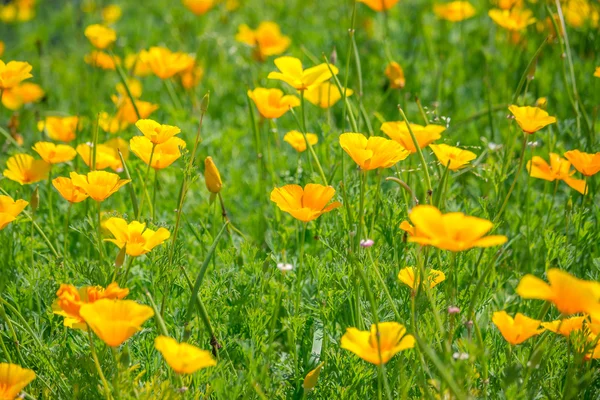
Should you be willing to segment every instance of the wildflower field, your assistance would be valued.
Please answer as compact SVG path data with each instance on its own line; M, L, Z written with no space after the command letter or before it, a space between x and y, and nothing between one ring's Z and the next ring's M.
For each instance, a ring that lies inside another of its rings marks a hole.
M0 399L600 399L600 183L596 175L600 170L600 3L596 0L339 0L335 1L215 0L82 1L6 0L0 6Z

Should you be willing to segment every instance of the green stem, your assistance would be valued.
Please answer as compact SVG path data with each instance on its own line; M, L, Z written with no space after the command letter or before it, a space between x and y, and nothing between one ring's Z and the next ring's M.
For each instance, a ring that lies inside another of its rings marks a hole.
M156 143L153 143L148 163L146 170L145 176L143 180L143 188L142 197L139 209L138 208L138 213L136 217L138 220L141 216L141 213L143 209L144 205L145 198L144 193L148 192L147 191L147 184L149 177L151 167L156 147Z
M102 268L103 262L103 247L101 229L101 202L97 200L97 235L98 243L99 259L100 265Z
M307 147L312 157L315 162L320 175L324 185L327 186L328 184L327 179L324 172L317 155L312 145L307 138L306 118L305 111L305 106L304 91L300 91L301 104L302 124L302 133L304 137Z
M524 164L524 157L527 146L527 134L523 133L523 138L522 147L519 159L519 163L518 168L513 181L505 198L500 209L494 218L493 222L495 223L498 222L504 211L511 195L515 187Z
M91 354L99 376L103 384L104 389L106 397L106 399L112 399L110 387L103 373L98 357L96 353L95 346L93 340L92 331L90 327L87 327L90 346Z
M428 192L426 197L429 203L431 194L433 193L430 177L427 165L425 160L423 154L415 135L406 116L404 112L400 106L397 107L407 127L412 140L414 145L417 150L418 155L420 159L424 173L425 178Z

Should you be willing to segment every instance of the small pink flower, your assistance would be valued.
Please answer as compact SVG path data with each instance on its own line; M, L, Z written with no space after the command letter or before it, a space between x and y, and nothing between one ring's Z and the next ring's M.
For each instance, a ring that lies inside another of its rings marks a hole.
M360 246L364 248L368 248L374 245L374 241L371 239L364 239L360 241Z
M456 314L460 313L460 308L459 308L455 306L450 306L447 311L448 311L449 314Z

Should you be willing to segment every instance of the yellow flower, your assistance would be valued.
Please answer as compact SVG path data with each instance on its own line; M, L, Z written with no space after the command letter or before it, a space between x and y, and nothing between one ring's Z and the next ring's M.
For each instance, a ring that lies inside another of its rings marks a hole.
M600 283L593 281L588 281L576 278L567 272L554 268L548 270L546 274L549 282L549 284L538 278L529 274L523 277L516 289L517 294L525 299L539 299L548 301L554 304L563 315L568 315L580 313L584 313L588 314L597 319L600 315Z
M11 400L19 398L20 392L32 381L36 378L35 372L32 370L23 368L16 364L4 363L0 363L0 399Z
M561 180L580 193L583 194L587 193L586 180L571 178L575 171L571 169L571 162L561 158L558 154L550 153L550 165L545 160L538 156L534 156L527 164L527 169L531 177L537 178L549 181Z
M116 116L112 116L105 112L101 112L99 119L99 125L102 130L108 133L114 134L124 130L129 124L127 121L122 121Z
M140 53L140 58L142 62L146 63L155 75L161 79L167 79L172 77L176 74L187 69L191 65L193 65L195 61L193 57L188 54L181 52L173 52L167 48L163 47L152 47L147 51Z
M203 15L208 11L216 4L216 0L182 0L183 5L196 15Z
M373 10L379 12L390 9L400 0L358 0L358 1L363 3Z
M545 329L564 336L569 337L572 332L578 331L582 331L584 328L584 324L589 316L583 315L585 316L577 316L549 322L544 322L541 324Z
M564 154L567 160L581 173L586 176L592 176L600 171L600 152L593 154L582 152L578 150L572 150L568 151Z
M50 164L54 164L66 162L71 161L77 154L75 150L70 145L55 144L51 142L38 142L31 148L37 152L44 161Z
M594 74L594 77L596 77L600 78L600 67L596 67Z
M405 122L398 121L396 122L386 122L382 124L381 129L387 136L401 145L411 153L416 153L417 151L407 126ZM441 134L446 128L442 126L430 124L426 126L411 123L410 126L421 149L441 138Z
M154 315L152 308L145 305L141 305L132 300L120 300L102 299L92 303L82 305L80 311L80 315L101 340L111 347L117 347L123 343L141 329L142 324Z
M222 182L219 171L213 161L211 156L205 158L205 170L204 175L206 186L209 191L214 194L219 193L222 187Z
M130 142L131 151L135 154L147 164L150 164L150 158L152 158L150 166L156 170L165 168L169 166L181 156L181 149L186 147L186 142L177 137L173 137L161 144L154 145L148 138L144 136L136 136L131 139ZM154 146L154 152L152 152L153 146Z
M146 228L146 224L134 221L128 224L124 219L112 217L105 222L105 228L112 233L115 239L105 239L105 241L111 242L117 245L120 249L126 246L126 253L131 256L136 257L148 253L155 247L161 244L170 237L170 232L166 229L161 227L156 231Z
M249 89L247 93L249 98L253 100L259 112L264 118L271 119L279 118L293 107L296 107L300 105L300 101L296 96L290 95L285 95L282 91L278 89L257 88L252 91Z
M84 61L89 65L100 68L106 70L116 70L116 65L120 65L121 61L119 57L117 56L112 57L108 54L101 51L95 50L84 56Z
M102 9L101 13L103 21L107 24L111 24L117 21L121 18L122 14L122 12L121 7L115 4L110 4L112 5L108 5Z
M523 4L523 0L499 0L497 1L499 9L504 9L509 10L512 8L522 8Z
M314 86L318 85L332 77L332 75L327 64L324 63L304 70L300 60L296 58L288 56L284 56L273 60L280 72L269 72L268 79L280 80L285 82L297 90L302 91L309 89ZM331 71L335 74L339 73L337 67L331 65Z
M416 289L420 285L420 280L415 278L415 272L413 266L403 268L399 273L398 278L400 281L408 286L412 289ZM445 275L442 271L431 269L426 272L426 280L429 284L429 288L433 288L445 280Z
M536 20L532 15L532 11L517 8L513 8L512 10L491 9L488 13L490 17L496 24L505 29L512 32L519 32L525 30L530 25L536 22Z
M132 103L129 98L121 99L121 100L114 98L115 102L118 106L118 110L116 116L119 121L125 122L129 124L133 124L137 122L138 118ZM140 119L146 119L155 111L160 107L155 104L148 102L139 100L135 100L135 104L140 115Z
M20 199L15 201L9 196L4 195L0 195L0 230L4 229L7 225L16 219L16 218L24 209L29 203L27 201Z
M39 85L32 83L26 83L22 83L16 86L11 89L7 89L2 92L2 103L8 110L16 110L20 108L24 105L40 101L45 96L45 92Z
M431 144L429 146L436 156L441 164L445 167L447 166L450 170L455 171L465 167L473 160L477 158L476 154L467 150L462 149L444 144L437 145Z
M0 60L0 90L4 90L13 88L18 85L24 80L31 78L33 76L31 73L32 67L28 62L12 61L6 63Z
M400 89L404 88L406 82L404 72L401 66L397 62L393 61L387 65L385 70L385 74L389 80L389 84L391 88L396 89Z
M255 32L245 24L239 26L235 39L239 42L247 44L255 49L254 55L258 60L262 61L269 56L283 54L291 44L291 40L289 37L282 35L279 25L273 22L261 22Z
M413 235L408 237L408 241L418 243L422 245L430 245L445 250L456 251L461 251L468 250L475 247L489 247L501 245L507 241L507 237L502 235L496 235L484 236L493 228L493 223L487 220L471 216L467 216L459 212L455 212L443 214L435 207L430 205L420 205L413 208L409 215L414 227Z
M470 18L475 15L476 11L474 7L467 1L453 1L448 3L434 4L434 13L440 18L452 22L458 22Z
M305 391L309 391L313 389L317 385L319 376L320 376L321 370L325 362L321 362L318 366L309 372L306 376L303 382L303 388Z
M7 178L22 184L20 185L35 183L47 179L51 165L42 160L36 160L31 156L27 154L16 154L8 159L6 164L7 168L3 171L3 175Z
M71 203L77 203L85 200L88 196L83 190L73 184L72 179L64 177L60 177L53 179L52 184L65 200L69 201Z
M179 344L175 339L164 336L158 336L155 340L155 348L160 351L164 359L175 372L179 374L190 374L207 367L214 366L218 363L212 356L210 352L184 342Z
M179 73L179 78L183 87L188 90L189 90L197 86L201 81L204 74L204 69L200 66L195 63L190 65L187 69L184 70Z
M105 144L98 144L96 148L96 156L95 165L92 167L93 155L93 148L88 144L81 144L77 146L76 151L80 156L84 162L90 169L101 170L108 168L110 168L117 172L121 171L123 167L120 159L115 149Z
M506 341L513 345L521 344L528 339L539 334L545 330L540 328L541 321L530 318L518 312L513 320L505 311L500 311L498 312L494 312L492 320Z
M313 147L318 141L318 135L311 133L307 133L305 141L304 135L300 132L294 130L289 132L284 136L283 140L291 145L295 150L299 152L303 152L307 149L306 140L308 140L309 144Z
M107 48L111 46L116 40L116 32L112 29L99 24L94 24L87 27L84 33L92 45L98 49L102 50Z
M512 104L509 108L510 112L514 115L517 122L520 127L525 133L532 134L548 125L556 122L556 118L551 116L545 111L540 108L527 106L525 107L520 107Z
M137 99L141 97L143 91L143 87L140 81L136 79L132 78L127 78L127 85L133 98ZM115 87L120 96L124 97L128 96L127 90L122 83L118 83Z
M152 143L156 144L160 144L164 143L174 136L181 132L180 128L175 126L165 125L160 124L153 120L149 119L141 119L136 122L136 126L142 133L145 137L149 139Z
M271 192L270 199L283 211L288 213L297 219L303 222L308 222L313 220L326 213L343 205L337 201L327 205L335 194L335 189L330 186L325 186L318 184L308 184L303 188L298 185L286 185L280 188L276 188Z
M38 122L38 128L40 131L45 130L47 135L52 139L58 141L69 142L75 139L79 126L80 118L75 116L67 117L63 117L49 116L43 121Z
M146 63L141 60L141 55L146 51L142 51L138 54L128 54L125 59L125 66L127 70L131 71L133 75L141 77L151 75L152 71Z
M405 159L410 153L402 146L396 142L382 137L372 136L367 139L365 136L359 133L345 133L339 136L339 144L347 154L364 170L371 170L379 168L388 168L400 161Z
M74 185L80 188L90 197L94 200L99 202L103 201L113 194L117 192L121 187L130 182L130 180L122 179L116 174L103 171L92 171L87 173L87 175L81 175L74 172L69 173Z
M80 313L81 307L85 304L93 303L102 299L122 299L129 294L129 289L119 287L118 283L114 282L105 288L98 286L90 286L82 287L78 289L74 286L69 284L61 284L56 294L57 298L52 305L53 313L64 317L64 326L74 329L81 329L86 330L87 327Z
M317 86L314 86L307 90L306 90L304 95L307 100L316 106L326 109L334 105L342 98L342 94L335 84L327 81ZM345 89L346 98L350 96L354 93L352 89Z
M382 322L377 325L371 325L370 331L361 331L356 328L347 328L346 332L341 339L341 348L348 350L354 353L364 360L376 365L385 364L396 354L401 351L408 349L413 348L415 344L415 340L413 336L406 333L406 329L403 325L396 322ZM379 336L377 336L377 327L379 328Z

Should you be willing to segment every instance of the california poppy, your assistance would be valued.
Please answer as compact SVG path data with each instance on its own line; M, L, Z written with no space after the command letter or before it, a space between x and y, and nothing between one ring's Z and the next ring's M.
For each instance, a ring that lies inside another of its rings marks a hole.
M536 20L533 16L533 14L530 10L517 8L509 10L492 9L487 13L496 24L505 29L512 32L517 32L525 30L529 25L534 24Z
M8 110L16 110L27 104L38 102L46 95L44 91L38 84L26 82L13 87L13 88L4 90L2 93L2 103Z
M317 86L313 86L309 89L305 91L304 95L307 100L314 105L325 109L329 108L338 102L342 98L342 94L336 85L328 81L325 81ZM354 92L350 89L345 89L345 96L350 97Z
M575 168L579 172L586 176L592 176L600 171L600 152L593 154L582 152L578 150L572 150L568 151L564 154L566 158Z
M438 3L434 5L434 13L440 18L452 22L458 22L470 18L475 15L475 8L467 1L452 1L448 3Z
M84 33L93 46L101 50L105 49L111 46L116 40L116 32L111 28L98 24L89 25L86 29Z
M173 137L161 144L153 144L146 136L135 136L130 141L130 145L131 151L139 157L144 163L149 164L151 158L151 167L156 170L163 169L169 166L179 158L181 157L181 149L186 147L186 143L178 137Z
M303 188L298 185L287 185L280 188L273 189L270 198L282 211L287 212L295 218L303 222L308 222L317 218L321 215L343 205L337 201L327 205L335 194L335 189L329 186L325 186L318 184L308 184Z
M155 348L160 351L164 359L175 372L179 374L190 374L207 367L214 366L218 363L212 356L210 352L184 342L179 343L174 339L164 336L158 336L155 340Z
M19 199L15 201L9 196L4 195L0 195L0 230L4 229L8 224L15 220L18 215L22 212L29 203L25 200Z
M537 178L549 181L561 180L568 184L572 188L582 194L587 192L586 182L584 180L572 178L575 171L571 169L571 162L561 158L558 154L550 153L550 165L545 160L538 156L534 156L527 164L527 168L531 177Z
M51 165L42 160L37 160L27 154L16 154L8 159L6 165L7 169L3 170L3 175L7 178L20 183L21 185L34 183L48 178Z
M196 15L203 15L212 8L216 4L216 0L182 0L183 5L192 12Z
M400 89L404 88L406 82L404 72L401 66L396 61L391 61L386 67L385 74L389 81L390 88L395 89Z
M33 150L37 152L44 161L50 164L55 164L70 161L76 156L77 152L72 147L68 145L56 144L49 142L38 142L33 146Z
M416 289L420 285L420 280L415 278L415 274L414 267L409 266L404 268L400 271L398 275L398 279L403 283L408 286L412 289ZM429 288L433 288L446 279L445 275L442 271L431 269L426 272L426 281Z
M388 168L400 161L405 159L410 153L401 145L397 142L376 136L372 136L367 139L362 133L345 133L339 136L340 147L364 170L371 170L379 168Z
M477 158L476 154L467 150L462 149L444 144L434 145L436 144L430 144L429 146L436 156L441 164L445 167L447 167L451 170L455 171L465 167L473 160Z
M280 117L287 112L290 108L300 106L300 101L296 96L290 95L285 95L280 89L255 88L257 89L247 91L249 98L253 100L259 112L264 118L271 119L275 119Z
M63 198L71 203L76 203L80 202L84 200L88 197L87 193L80 188L74 185L71 178L59 177L52 180L53 185Z
M406 123L402 121L396 121L394 122L386 122L381 125L381 130L389 137L400 144L411 153L416 153L417 151ZM410 127L415 137L420 148L422 149L437 140L441 138L441 134L446 128L439 125L429 124L425 126L410 123Z
M167 79L172 77L176 74L188 68L189 66L194 64L194 58L187 53L179 52L173 52L167 48L163 47L152 47L147 51L140 54L140 59L146 64L147 64L154 74L161 79Z
M155 231L146 227L146 223L141 223L137 221L133 221L128 224L124 219L113 217L107 220L104 224L104 228L110 231L115 239L104 239L115 244L121 249L125 246L127 255L135 257L148 253L154 248L161 244L170 237L170 232L166 229L162 227Z
M284 56L273 60L280 72L269 72L268 79L282 80L297 90L302 91L309 89L322 83L331 78L333 74L339 73L337 67L323 63L311 68L304 69L300 60L296 58L288 56Z
M309 145L313 146L318 143L318 136L312 133L306 133L306 140L302 133L295 130L289 132L284 136L283 140L288 143L298 152L304 152L307 148L306 142L308 139Z
M77 131L80 126L80 118L74 116L66 117L48 116L43 120L38 122L38 130L43 131L53 140L65 142L69 142L75 139Z
M80 188L90 197L94 200L100 202L106 200L109 196L118 191L121 187L130 182L130 180L122 179L116 174L103 171L92 171L87 173L87 175L81 175L74 172L69 173L74 185Z
M205 182L207 188L211 193L215 194L220 192L222 187L222 182L220 174L218 169L212 159L209 155L205 160L205 170L204 174Z
M370 8L375 11L379 12L391 9L399 0L359 0L357 1L365 4Z
M527 106L525 107L520 107L512 104L509 108L510 112L514 115L515 119L520 127L525 133L532 134L548 125L556 122L556 118L551 116L544 110L540 108Z
M406 329L403 325L396 322L382 322L377 325L371 325L370 331L362 331L352 327L347 329L340 342L341 348L348 350L354 353L364 360L376 365L384 364L388 362L394 355L403 350L414 348L415 340L413 336L406 333Z
M6 63L0 59L0 90L4 90L13 88L18 85L24 80L31 78L33 76L31 73L32 67L29 63L25 62L17 61L11 61Z
M153 120L149 119L141 119L136 122L136 126L146 138L148 138L152 143L157 144L161 144L165 142L182 131L179 128L175 126L159 124L159 123Z
M85 63L94 67L100 68L106 70L115 70L117 65L121 65L121 59L117 56L112 56L102 51L95 50L84 56Z
M287 50L291 43L291 40L288 36L282 35L279 25L273 22L261 22L256 30L252 30L248 25L244 24L239 26L235 39L238 41L254 48L254 57L262 62L266 57L281 54Z
M21 398L19 395L24 388L37 377L33 370L23 368L17 364L7 363L0 363L0 398L2 399L11 400Z
M505 311L500 311L498 312L494 312L492 320L506 341L513 345L521 344L522 343L533 336L537 335L544 331L540 326L541 321L530 318L518 312L513 320Z

